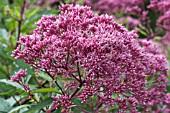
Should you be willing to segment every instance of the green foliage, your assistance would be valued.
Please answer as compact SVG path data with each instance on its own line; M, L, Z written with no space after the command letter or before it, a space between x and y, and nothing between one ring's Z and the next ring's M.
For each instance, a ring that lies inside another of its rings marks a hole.
M4 99L2 98L0 98L0 104L1 102L0 107L0 112L7 113L8 113L8 112L11 108L10 104Z
M41 88L43 89L32 90L31 93L43 93L52 92L60 94L63 94L61 92L56 89L52 88Z
M47 98L49 99L44 100L41 102L37 104L32 106L29 110L28 110L23 113L32 113L36 111L37 110L39 110L51 104L53 100L52 98Z
M13 59L11 56L12 51L16 48L16 44L18 40L18 35L32 34L34 28L36 28L35 22L39 20L43 14L48 15L55 14L56 16L59 12L59 8L56 4L52 8L49 3L48 3L43 6L38 5L37 0L27 0L28 3L26 5L25 10L23 15L21 15L22 6L24 0L1 0L0 3L0 113L34 113L43 112L41 109L51 108L50 104L51 104L53 100L50 95L54 95L61 94L61 91L56 87L51 88L52 84L54 87L54 80L52 83L52 78L46 74L42 72L38 74L35 73L35 69L27 64L20 60ZM27 69L28 74L26 78L25 83L30 85L31 89L29 93L25 91L21 84L16 83L11 81L10 79L20 68ZM85 103L81 103L81 99L74 99L75 106L70 109L76 113L81 113L82 111L76 107L77 105L86 110L93 113L91 106L87 106ZM155 31L156 21L158 17L151 10L149 13L149 17L151 20L151 26L154 32ZM58 76L58 82L63 89L64 86L61 81L68 82L71 80L67 79L63 79L62 76ZM139 31L140 37L147 37L146 31L135 29ZM110 112L117 112L118 109L116 104L109 109ZM97 98L94 95L93 100L95 101L88 100L89 103L93 103L95 105ZM170 76L169 77L169 85L166 93L170 92ZM26 100L30 94L33 96L32 98L27 101ZM78 3L83 4L83 0L78 0ZM117 13L117 17L122 17L122 13L118 14ZM62 109L59 109L54 112L60 113ZM161 36L156 36L156 39L159 40ZM126 19L122 24L128 23ZM70 0L66 0L66 3L70 3ZM20 27L19 26L19 21L22 21ZM170 54L168 56L168 60L170 60ZM116 99L116 95L112 95L115 97ZM102 113L102 108L101 111ZM170 75L170 71L169 74Z
M31 106L31 105L28 104L27 106L27 104L25 105L18 106L10 110L9 113L15 113L24 108Z
M24 90L22 86L19 84L15 82L11 82L10 80L2 79L0 81L1 83L5 83L6 85L10 85L17 88Z
M61 93L58 89L52 88L49 87L49 82L52 78L48 77L43 73L39 76L36 76L34 72L34 68L32 67L20 60L16 60L11 57L11 52L15 49L18 38L19 30L20 29L20 36L21 35L30 34L36 26L35 23L37 21L41 18L41 16L45 14L48 15L55 14L56 16L59 12L58 6L57 8L50 8L48 4L47 3L47 7L42 7L37 4L37 0L28 0L25 7L24 13L25 14L21 15L22 6L24 2L23 1L25 0L1 0L0 7L0 85L0 113L12 113L29 112L31 113L44 107L48 105L49 104L51 104L52 100L49 95L49 93L56 93L60 94ZM35 95L33 97L38 101L36 102L32 97L29 101L22 105L22 104L18 102L24 102L28 95L29 95L20 84L11 81L10 79L20 68L25 69L27 69L27 73L28 73L25 83L30 84L31 89L30 93ZM46 85L48 86L45 88L39 88L36 79L40 78L43 81L48 80ZM21 23L21 25L19 29L19 21L23 21ZM30 8L32 4L35 7Z

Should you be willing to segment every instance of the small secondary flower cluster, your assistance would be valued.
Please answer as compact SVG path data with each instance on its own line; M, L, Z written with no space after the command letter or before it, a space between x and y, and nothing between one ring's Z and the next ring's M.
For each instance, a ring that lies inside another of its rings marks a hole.
M62 111L67 113L74 103L73 100L78 98L82 100L82 104L89 99L97 98L97 101L94 106L97 113L102 108L107 107L104 109L108 110L112 106L117 105L120 112L130 111L131 112L137 112L140 104L145 112L149 112L151 106L153 111L158 109L158 105L160 104L167 109L166 104L170 103L165 98L169 98L169 94L165 94L167 83L167 62L164 56L163 56L157 51L157 47L150 42L144 41L140 43L136 40L137 34L132 31L130 32L122 26L116 23L112 17L107 15L95 15L90 9L90 7L84 6L63 5L60 9L61 11L57 17L52 15L48 16L44 15L37 23L37 27L34 31L32 35L21 36L18 43L19 45L13 53L13 57L17 59L21 59L25 62L36 68L43 70L53 79L60 90L63 93L59 96L54 97L53 110L61 107L66 108ZM64 83L65 89L60 87L55 78L60 75L64 78L68 78L72 81Z
M108 14L120 12L122 10L126 10L126 8L132 6L136 5L136 7L133 7L139 11L141 11L140 8L137 7L138 4L140 4L144 3L145 0L85 0L84 3L84 5L88 5L88 6L92 7L93 10L100 11L100 13L108 13Z
M170 0L120 0L95 0L85 0L84 3L84 4L89 6L93 8L92 9L101 13L105 13L112 14L116 17L116 13L118 13L118 17L117 18L120 22L124 22L123 25L127 25L129 30L136 28L139 32L139 34L142 30L145 34L142 38L154 39L155 36L160 36L161 38L159 42L162 42L160 47L162 48L170 46Z
M101 12L102 13L110 13L108 14L112 13L115 13L121 11L119 10L124 10L124 8L128 5L126 4L125 4L124 0L85 0L84 3L84 5L88 5L88 6L92 7L93 10L96 10Z
M144 11L140 8L143 7L144 7L145 3L146 0L96 0L85 0L84 3L84 5L88 5L88 6L92 7L93 10L103 14L104 13L110 14L114 14L113 16L122 23L123 20L124 22L123 24L128 26L130 30L135 28L136 27L141 24L142 21L140 20L146 20L148 12L146 11L142 12ZM131 16L127 16L127 13L129 12L134 15L140 17L137 19Z
M168 47L169 45L170 47L170 0L160 0L162 1L155 0L151 0L151 2L149 6L147 7L149 8L156 12L156 13L160 13L160 16L157 21L157 25L161 27L165 30L167 30L167 33L162 37L162 41L163 45Z
M15 73L15 76L12 76L11 80L14 82L16 82L23 86L26 91L29 92L30 90L30 89L28 84L24 84L24 82L23 82L26 77L27 71L27 70L20 69L19 71Z

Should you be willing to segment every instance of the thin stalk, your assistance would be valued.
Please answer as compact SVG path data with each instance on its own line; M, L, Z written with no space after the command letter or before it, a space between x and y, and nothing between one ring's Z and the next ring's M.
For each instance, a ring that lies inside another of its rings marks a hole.
M24 0L23 2L23 6L22 4L20 14L20 19L17 19L18 23L18 31L17 42L19 40L21 31L21 27L23 19L23 17L25 10L26 4L26 0ZM19 47L18 46L18 43L16 43L16 47L15 48Z
M84 109L79 106L76 106L77 108L81 110L85 113L92 113Z
M65 94L62 88L61 87L51 74L46 70L46 72L52 79L55 83L62 93L64 96Z

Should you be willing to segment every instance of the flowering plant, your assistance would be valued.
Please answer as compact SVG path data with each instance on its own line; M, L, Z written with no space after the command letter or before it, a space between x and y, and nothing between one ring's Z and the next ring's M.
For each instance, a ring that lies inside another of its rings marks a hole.
M168 71L166 58L161 53L157 47L150 41L138 41L135 39L139 36L133 31L129 31L121 25L117 24L111 16L105 15L95 15L90 9L90 7L84 6L63 5L60 9L61 11L57 17L53 15L49 16L45 15L36 23L37 27L33 32L33 34L29 35L21 36L18 42L18 46L15 50L12 55L14 58L22 60L39 71L46 73L52 80L47 83L52 82L50 86L59 90L58 92L51 92L50 95L53 99L52 105L43 110L49 113L58 110L64 113L73 111L77 108L86 113L95 112L95 113L107 111L112 112L119 112L123 113L127 111L134 113L139 112L149 112L153 111L156 112L163 111L170 112L168 104L170 104L169 93L166 95L167 77L167 70ZM21 70L11 79L14 81L20 83L21 81L21 77L25 77L25 70ZM23 84L23 86L30 95L29 96L34 97L31 93L31 88L27 85ZM80 99L81 103L77 104L76 101L79 101ZM89 108L87 111L86 106Z
M92 7L93 10L98 12L101 13L107 13L114 16L115 18L128 27L128 29L136 29L138 32L140 36L140 38L148 38L148 40L153 39L155 39L155 37L160 37L162 38L158 40L162 42L163 46L169 46L170 38L169 40L170 34L169 36L170 28L170 7L170 1L168 0L120 0L84 0L84 4L89 6Z

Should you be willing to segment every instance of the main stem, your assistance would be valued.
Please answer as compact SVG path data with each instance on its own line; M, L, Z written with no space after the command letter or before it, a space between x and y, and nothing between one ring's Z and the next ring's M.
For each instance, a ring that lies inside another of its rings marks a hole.
M22 7L21 8L20 15L20 19L16 20L18 21L18 31L17 42L19 39L21 31L21 27L23 19L23 17L26 5L26 0L24 0L23 3ZM16 47L15 48L19 47L18 46L18 43L16 43Z

